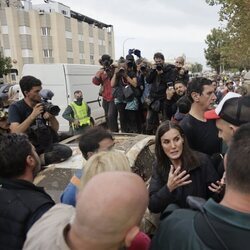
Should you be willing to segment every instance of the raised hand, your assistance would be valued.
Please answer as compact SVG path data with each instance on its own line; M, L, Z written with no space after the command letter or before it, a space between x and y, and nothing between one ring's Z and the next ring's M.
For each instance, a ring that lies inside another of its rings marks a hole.
M167 186L171 193L174 189L175 189L181 186L187 185L191 183L192 181L193 180L188 180L190 176L190 174L187 174L186 170L182 171L181 172L181 167L176 167L178 168L174 169L173 165L171 165L169 174L167 184Z

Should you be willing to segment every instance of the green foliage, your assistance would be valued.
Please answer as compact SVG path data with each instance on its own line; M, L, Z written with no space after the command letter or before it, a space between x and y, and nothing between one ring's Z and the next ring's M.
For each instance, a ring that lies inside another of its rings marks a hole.
M207 49L204 50L205 54L205 57L207 61L207 65L211 66L212 69L216 70L217 74L218 73L220 72L221 60L222 56L221 53L221 49L223 42L223 34L222 30L213 28L215 29L212 29L211 34L207 35L205 42L207 45Z
M0 75L5 75L9 73L10 73L12 66L11 62L11 58L9 57L3 57L0 52Z
M234 68L243 69L241 68L250 69L250 48L249 44L250 38L250 1L248 0L206 0L207 3L212 6L215 5L222 5L219 13L221 21L226 22L226 26L224 32L225 36L223 38L223 45L221 45L221 55L229 68Z
M197 63L192 64L190 70L192 73L197 73L202 72L203 68L202 64L195 62Z

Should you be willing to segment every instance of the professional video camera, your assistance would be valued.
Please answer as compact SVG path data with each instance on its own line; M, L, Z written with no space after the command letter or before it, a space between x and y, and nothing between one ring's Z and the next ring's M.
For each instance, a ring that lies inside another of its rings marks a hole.
M40 91L40 95L42 99L42 103L44 107L44 111L49 113L54 116L57 116L59 114L60 110L59 106L55 105L54 105L50 102L47 100L51 100L54 95L54 94L51 90L47 89L43 89Z

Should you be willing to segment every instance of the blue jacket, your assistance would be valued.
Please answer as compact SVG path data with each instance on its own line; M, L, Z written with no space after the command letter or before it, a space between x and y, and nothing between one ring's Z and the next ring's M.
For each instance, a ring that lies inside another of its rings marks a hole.
M66 187L62 194L61 195L60 199L61 203L62 203L74 206L76 205L76 198L77 190L77 186L70 182ZM83 171L84 170L80 169L75 172L75 176L79 179L80 179L83 173Z

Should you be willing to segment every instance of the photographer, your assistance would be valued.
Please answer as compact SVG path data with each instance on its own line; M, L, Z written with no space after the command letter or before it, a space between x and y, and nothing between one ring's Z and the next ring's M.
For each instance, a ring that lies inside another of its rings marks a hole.
M166 97L166 93L167 85L168 82L174 82L174 77L173 73L174 65L169 64L165 64L164 60L165 60L164 56L162 53L158 52L154 54L154 59L155 63L146 79L149 84L151 84L151 87L149 97L150 100L149 105L147 116L146 126L146 130L147 134L155 134L156 128L158 127L159 123L159 114L162 113L163 109L163 103Z
M19 82L21 90L25 98L13 104L9 107L9 115L8 120L10 124L10 128L12 133L26 133L31 141L40 157L42 165L47 165L63 161L70 157L72 154L72 150L68 146L60 144L53 144L58 140L57 136L57 132L59 128L59 124L55 116L44 110L45 106L41 101L40 91L42 90L42 84L40 80L32 76L24 76Z
M179 80L181 80L184 84L188 85L187 84L189 80L189 77L188 70L184 67L185 61L183 57L177 57L175 61L174 77L174 81Z
M115 69L115 73L111 80L111 85L113 88L113 95L115 99L115 104L119 113L121 132L128 132L135 133L138 131L137 126L137 118L136 116L138 108L138 101L135 95L135 89L137 85L136 73L134 71L134 65L130 58L127 55L126 60L124 58L120 58L118 62L118 68ZM130 95L126 97L125 91L130 90Z
M104 54L99 61L102 66L102 68L101 69L97 71L96 75L93 77L92 82L94 84L100 86L100 90L99 94L102 96L103 100L102 104L105 114L105 115L107 126L112 132L118 132L118 126L117 119L118 113L116 107L114 103L114 99L112 95L111 79L114 73L115 67L112 65L113 61L110 57L109 55Z
M136 60L137 70L137 81L138 85L137 88L138 88L140 92L139 105L138 124L139 131L145 133L146 125L146 119L148 107L149 94L151 86L151 85L147 83L146 78L149 73L150 69L150 65L148 61L146 59L140 58Z

